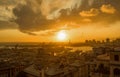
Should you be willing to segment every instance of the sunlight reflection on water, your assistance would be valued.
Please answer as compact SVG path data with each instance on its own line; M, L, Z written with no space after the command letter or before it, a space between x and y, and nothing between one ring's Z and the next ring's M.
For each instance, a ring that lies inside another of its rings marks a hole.
M84 46L80 47L69 47L72 48L72 51L81 50L83 51L81 52L92 51L92 47L88 46Z

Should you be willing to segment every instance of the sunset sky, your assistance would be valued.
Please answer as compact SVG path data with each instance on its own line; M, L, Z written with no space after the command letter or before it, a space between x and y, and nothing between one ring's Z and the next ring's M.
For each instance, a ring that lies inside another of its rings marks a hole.
M48 42L61 41L59 38L56 37L62 34L59 33L64 30L66 38L62 41L67 41L70 40L76 42L81 42L87 39L93 39L102 40L106 38L110 38L112 39L119 38L120 36L120 0L0 0L0 42Z

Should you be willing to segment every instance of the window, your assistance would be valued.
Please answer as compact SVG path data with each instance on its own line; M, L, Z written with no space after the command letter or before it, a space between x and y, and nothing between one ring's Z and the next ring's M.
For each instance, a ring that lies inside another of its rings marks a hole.
M115 61L119 61L119 55L114 55L114 59Z
M102 68L104 68L104 64L101 63L99 66L100 70Z
M114 75L118 75L117 76L119 75L120 77L120 69L116 68L114 70Z

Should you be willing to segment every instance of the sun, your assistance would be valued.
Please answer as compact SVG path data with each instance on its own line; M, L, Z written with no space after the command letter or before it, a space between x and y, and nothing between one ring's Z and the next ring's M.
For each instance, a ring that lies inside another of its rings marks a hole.
M59 31L57 35L57 39L61 41L62 41L66 40L67 36L66 32L63 30L61 31Z

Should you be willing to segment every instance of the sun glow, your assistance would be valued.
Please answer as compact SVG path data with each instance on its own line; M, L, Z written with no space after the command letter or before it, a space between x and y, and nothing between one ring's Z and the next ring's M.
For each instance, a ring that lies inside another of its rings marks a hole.
M65 31L61 30L63 31L58 32L57 37L58 40L63 41L67 39L67 35Z

